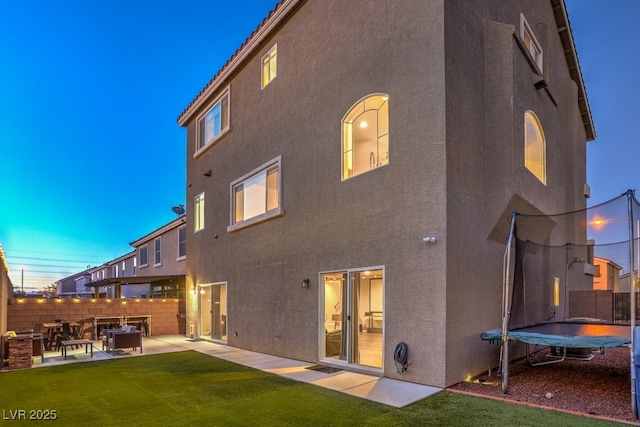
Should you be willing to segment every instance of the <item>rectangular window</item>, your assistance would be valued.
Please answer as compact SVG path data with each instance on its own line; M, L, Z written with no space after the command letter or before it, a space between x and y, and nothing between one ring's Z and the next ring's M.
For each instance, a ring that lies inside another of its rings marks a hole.
M140 247L140 267L146 267L148 264L148 247L146 244Z
M125 275L126 277L125 270L126 265L124 260L122 263L122 274L123 278Z
M273 160L231 183L231 224L228 228L228 232L278 216L282 215L281 202L281 181L280 177L281 163L281 156Z
M542 74L543 71L543 51L540 44L537 40L531 28L525 18L521 12L520 17L520 37L524 45L530 56L533 60Z
M134 277L136 273L137 263L137 257L134 257L133 260L133 275Z
M194 233L204 229L204 192L194 197Z
M116 265L114 266L113 267L113 277L119 277L118 272L119 272L118 270L118 266Z
M178 228L178 259L184 259L186 256L186 228L185 226Z
M229 90L227 89L214 103L212 107L202 116L198 119L197 130L197 140L196 153L205 148L224 134L229 128L229 118L230 114L229 103Z
M262 89L266 86L276 77L277 73L277 43L262 57Z
M159 237L154 240L154 266L158 266L162 264L162 244L161 237Z

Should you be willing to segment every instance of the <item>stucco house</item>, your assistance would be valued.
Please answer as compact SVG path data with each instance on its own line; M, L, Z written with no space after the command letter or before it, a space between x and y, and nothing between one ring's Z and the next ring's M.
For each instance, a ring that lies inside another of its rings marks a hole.
M181 114L177 122L187 130L187 333L246 349L441 387L449 386L497 365L498 349L481 341L480 332L500 326L503 258L511 211L566 212L586 207L586 142L596 137L564 1L386 0L370 1L282 0ZM394 350L401 341L407 344L410 364L404 374L395 369Z
M183 214L171 221L130 243L134 250L98 266L94 267L56 281L58 296L122 298L185 298L186 240L186 219Z

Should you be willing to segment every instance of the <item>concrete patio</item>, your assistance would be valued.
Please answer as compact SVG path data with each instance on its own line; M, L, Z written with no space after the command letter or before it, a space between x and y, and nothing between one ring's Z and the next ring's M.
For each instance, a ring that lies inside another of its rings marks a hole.
M201 339L190 339L180 335L164 335L143 338L143 353L134 350L120 351L110 354L102 351L101 341L93 341L93 358L89 353L85 353L85 348L69 349L65 361L60 352L46 351L43 359L34 356L32 368L130 357L136 357L189 350L195 351L235 363L278 375L297 381L304 382L394 407L403 407L441 391L439 388L342 370L336 372L328 373L310 369L315 364L240 349Z

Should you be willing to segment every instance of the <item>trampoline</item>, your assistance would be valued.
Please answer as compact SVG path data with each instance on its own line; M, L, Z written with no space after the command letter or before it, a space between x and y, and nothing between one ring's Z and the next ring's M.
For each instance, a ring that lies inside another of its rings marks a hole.
M637 234L633 233L635 220L640 218L640 205L632 189L619 196L601 204L554 214L545 213L532 205L522 205L527 213L512 211L503 261L502 327L481 333L481 339L501 345L499 364L503 393L508 393L509 350L510 342L518 341L524 343L527 360L531 366L561 362L570 357L589 360L594 350L615 347L635 348L632 333L636 325L636 293L632 284L637 283L637 273L640 269L640 219L637 223ZM612 305L592 303L587 304L581 299L585 292L603 291L628 294L628 305L624 306L614 300ZM551 347L546 362L530 363L530 345ZM630 350L632 412L637 415L635 363L640 363ZM519 207L514 201L513 208Z
M625 346L631 344L631 330L629 325L573 322L552 322L514 329L507 331L508 338L529 344L569 348L600 348ZM502 332L499 328L481 334L481 339L496 342L502 340Z

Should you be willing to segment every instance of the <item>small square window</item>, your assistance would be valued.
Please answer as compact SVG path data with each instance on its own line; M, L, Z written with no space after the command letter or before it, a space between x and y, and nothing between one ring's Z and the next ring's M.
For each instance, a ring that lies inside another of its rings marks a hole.
M266 86L273 80L274 80L277 74L277 43L262 57L262 89Z
M208 146L221 137L229 128L229 118L230 114L229 101L229 90L227 89L222 95L217 98L212 107L208 109L206 113L198 119L197 130L197 134L196 153Z
M536 38L528 23L525 18L521 12L520 17L520 37L528 53L537 66L539 71L543 73L543 51L540 44Z

